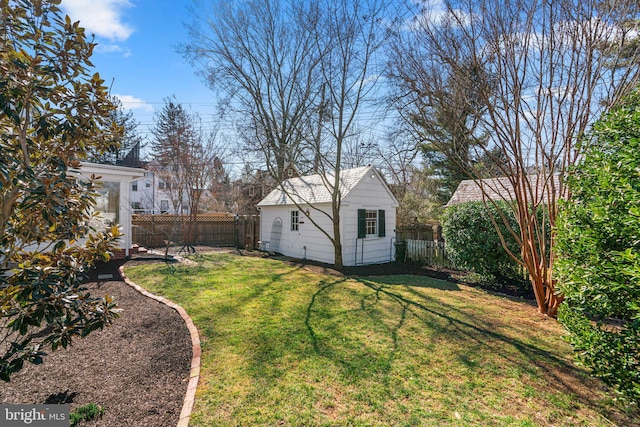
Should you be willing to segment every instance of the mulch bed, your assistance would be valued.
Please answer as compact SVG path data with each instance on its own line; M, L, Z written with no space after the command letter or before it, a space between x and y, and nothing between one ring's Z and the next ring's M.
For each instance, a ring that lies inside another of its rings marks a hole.
M192 348L188 330L178 313L169 307L143 296L122 281L117 272L118 263L110 263L93 274L113 273L114 280L92 282L87 285L93 295L108 294L115 298L123 310L121 318L111 327L93 333L85 339L76 339L71 347L54 352L44 358L44 363L38 366L27 364L23 370L13 376L10 383L0 382L0 404L54 404L69 403L72 411L76 407L90 403L95 403L105 408L104 416L98 420L79 424L89 426L175 426L178 422L189 379Z

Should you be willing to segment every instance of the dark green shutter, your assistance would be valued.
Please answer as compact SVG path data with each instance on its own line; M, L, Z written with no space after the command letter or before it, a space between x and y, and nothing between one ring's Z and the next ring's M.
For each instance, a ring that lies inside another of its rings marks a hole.
M386 233L385 215L385 211L383 210L379 210L378 213L378 236L381 237L385 237Z
M366 236L366 210L364 209L358 209L358 235L357 233L358 238L365 238Z

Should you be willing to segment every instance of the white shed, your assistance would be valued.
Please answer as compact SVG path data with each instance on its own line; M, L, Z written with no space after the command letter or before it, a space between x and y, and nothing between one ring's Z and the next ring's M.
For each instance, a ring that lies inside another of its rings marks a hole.
M324 182L333 182L333 176L323 177L317 174L285 180L282 184L286 192L280 186L267 195L257 206L260 211L260 238L262 247L266 250L301 259L307 259L331 264L335 264L334 247L328 237L308 219L307 214L327 233L333 237L333 224L331 216L331 193ZM350 266L390 262L395 259L395 246L396 208L399 204L381 175L373 165L340 171L340 194L341 198L340 219L340 234L342 243L343 265Z

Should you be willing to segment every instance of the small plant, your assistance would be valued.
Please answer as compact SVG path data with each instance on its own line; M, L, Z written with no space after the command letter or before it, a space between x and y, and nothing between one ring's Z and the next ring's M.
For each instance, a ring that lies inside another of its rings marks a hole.
M72 427L77 425L78 423L95 419L102 417L105 411L103 407L94 403L90 403L79 407L70 413L70 424Z

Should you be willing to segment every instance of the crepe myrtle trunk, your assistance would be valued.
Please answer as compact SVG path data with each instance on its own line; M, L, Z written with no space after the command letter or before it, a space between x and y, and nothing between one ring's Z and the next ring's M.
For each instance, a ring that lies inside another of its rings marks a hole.
M555 291L556 286L555 279L552 278L551 269L547 266L542 264L529 254L523 253L523 259L526 265L526 268L529 273L529 277L533 290L539 313L552 317L556 317L559 306L563 300L563 296Z
M640 54L637 43L638 2L603 2L598 0L535 2L511 0L476 0L468 2L444 0L438 2L416 2L412 26L402 26L392 37L390 75L395 83L400 114L419 142L430 142L479 186L486 203L509 202L519 226L511 227L504 218L494 218L496 233L501 234L498 225L505 223L521 250L510 252L506 246L504 236L500 236L506 251L529 273L539 312L554 317L562 298L557 294L553 277L555 244L553 231L558 211L558 200L570 200L571 195L564 179L581 160L584 145L577 142L599 117L637 85L640 75L637 65ZM482 143L471 145L476 163L465 165L466 158L449 151L447 141L432 137L442 126L439 113L443 110L454 118L461 117L471 119L458 121L465 137L480 138ZM488 177L481 166L484 159L489 159L495 170ZM491 177L502 177L505 182L491 189ZM473 71L474 86L470 84L469 66ZM544 221L537 217L538 208L545 217Z

